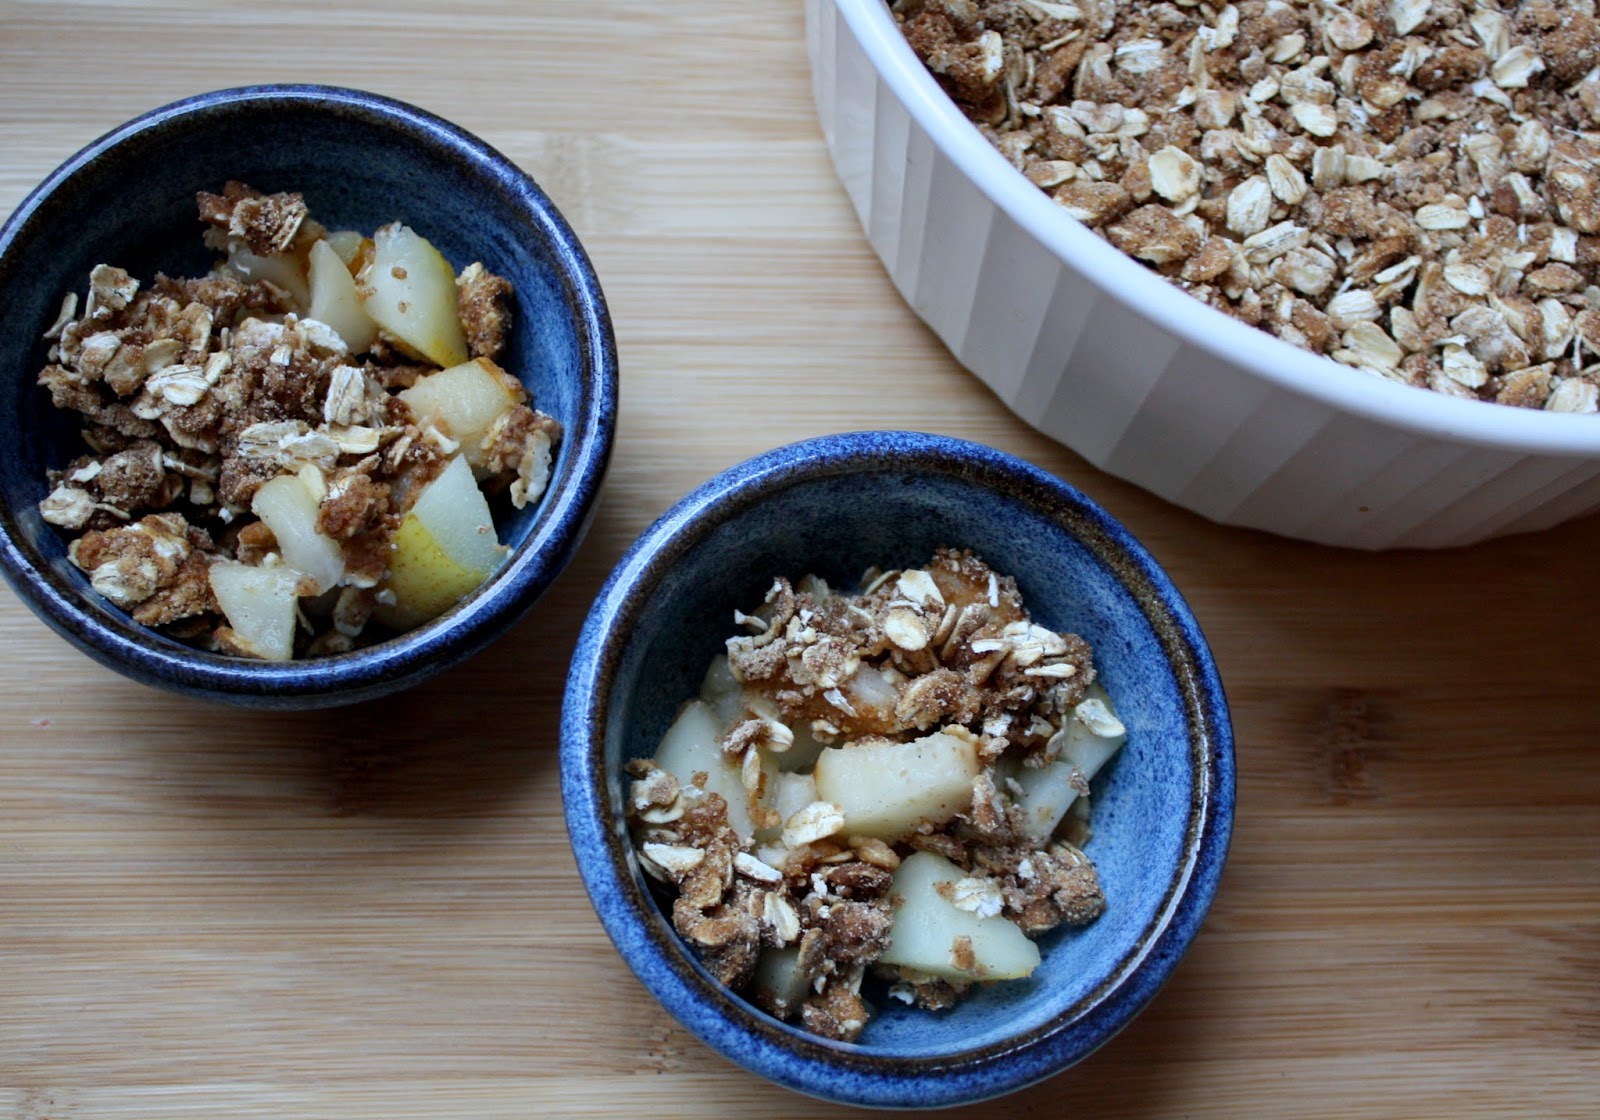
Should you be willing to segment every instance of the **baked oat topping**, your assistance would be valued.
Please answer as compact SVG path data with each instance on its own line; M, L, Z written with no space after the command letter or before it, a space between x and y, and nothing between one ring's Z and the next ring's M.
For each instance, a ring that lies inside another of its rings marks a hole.
M39 506L45 520L76 535L68 554L98 592L145 624L209 650L267 658L337 653L437 614L493 570L500 554L484 492L506 491L515 508L539 500L560 426L530 406L521 384L495 365L511 331L510 284L474 262L458 276L427 242L401 225L386 227L373 237L327 230L311 219L300 194L265 194L231 181L220 194L197 195L207 244L224 256L208 276L185 280L158 275L148 285L109 264L94 267L83 305L70 293L47 332L48 363L37 378L57 407L79 414L86 452L49 476L50 490Z
M1127 0L896 0L892 7L911 47L984 135L1021 171L1072 215L1197 299L1285 340L1376 376L1460 397L1563 412L1596 412L1600 386L1600 32L1592 0L1355 0L1342 4L1294 0L1131 2Z
M700 697L685 705L652 758L630 763L627 811L642 870L672 893L672 922L714 976L773 1014L828 1038L854 1040L872 1016L861 986L871 976L891 997L932 1009L948 1007L975 983L1027 975L1040 959L1031 939L1060 926L1092 922L1106 906L1093 865L1086 855L1089 781L1127 735L1096 678L1088 643L1037 624L1028 615L1015 584L969 553L944 549L922 568L867 572L857 594L840 593L812 575L795 584L778 577L756 611L733 614L740 629L707 673Z

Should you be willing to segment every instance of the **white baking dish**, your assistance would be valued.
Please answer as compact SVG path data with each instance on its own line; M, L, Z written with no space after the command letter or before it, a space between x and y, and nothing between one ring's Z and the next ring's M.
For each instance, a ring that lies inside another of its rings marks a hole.
M1101 468L1214 520L1324 543L1365 548L1456 546L1504 534L1542 529L1600 507L1600 416L1540 412L1459 399L1384 381L1305 351L1225 316L1166 283L1077 222L1015 170L962 115L914 56L882 0L807 0L807 27L816 102L832 159L874 248L900 292L964 366L984 380L1020 417Z

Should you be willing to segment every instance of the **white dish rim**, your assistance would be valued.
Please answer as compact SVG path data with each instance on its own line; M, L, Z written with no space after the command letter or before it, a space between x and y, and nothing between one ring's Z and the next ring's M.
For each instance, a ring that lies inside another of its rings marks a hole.
M1394 428L1476 446L1521 453L1587 457L1600 456L1600 416L1556 413L1459 398L1384 380L1307 351L1220 312L1172 286L1076 220L1017 171L972 125L927 71L904 38L884 0L826 0L836 5L879 75L938 147L996 207L1061 260L1118 300L1196 348L1245 369L1277 387Z

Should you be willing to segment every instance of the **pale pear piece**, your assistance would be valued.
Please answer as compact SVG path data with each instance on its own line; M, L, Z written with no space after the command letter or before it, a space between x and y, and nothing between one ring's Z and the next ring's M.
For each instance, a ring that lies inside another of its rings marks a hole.
M785 1019L793 1016L810 993L810 983L800 964L799 945L791 945L784 948L762 948L752 982L751 995L757 1003L778 1018Z
M307 317L326 324L339 334L352 355L364 353L377 338L378 327L368 314L358 296L354 279L334 248L325 240L313 244L309 253L310 300Z
M241 245L234 245L221 270L247 282L266 281L288 293L294 302L292 310L303 314L310 302L310 287L300 260L291 254L258 255Z
M455 273L447 260L425 239L404 225L393 223L375 232L373 256L359 277L358 288L368 314L382 330L443 368L466 363L469 354L458 315Z
M1096 683L1091 687L1067 724L1067 740L1062 752L1064 757L1081 771L1086 779L1092 779L1126 741L1127 731L1116 716L1108 694Z
M722 728L714 710L703 701L695 700L685 705L663 738L653 759L658 767L674 775L682 787L690 786L696 773L706 773L705 792L718 794L726 801L729 825L743 841L748 841L754 833L749 796L743 784L739 761L728 757L721 749Z
M405 627L419 625L447 610L479 586L503 563L504 551L498 541L488 503L474 481L465 459L458 455L422 491L397 530L385 590L394 594L394 604L384 603L378 617L387 625Z
M809 773L814 769L817 760L828 745L817 739L808 721L800 720L792 728L793 742L789 749L781 754L777 759L781 770Z
M308 577L315 585L314 595L335 588L343 577L345 569L343 553L339 543L316 530L319 499L298 475L282 475L262 484L252 499L251 509L272 532L277 542L277 549L285 564Z
M327 233L324 240L347 268L352 270L364 250L370 252L371 240L358 231L348 230L338 230Z
M925 821L937 827L970 807L980 764L972 737L941 730L909 743L872 742L822 750L813 769L819 797L839 807L845 817L845 831L850 834L897 840Z
M1023 792L1014 802L1022 813L1025 830L1030 841L1042 845L1052 835L1079 795L1071 779L1077 768L1071 763L1056 761L1039 768L1018 767L1013 778L1021 787Z
M720 654L713 658L702 683L699 696L713 707L720 725L725 729L748 716L742 693L742 685L732 676L727 655Z
M459 443L468 463L475 468L482 467L487 457L483 440L496 421L524 399L520 384L488 358L479 358L424 377L398 395L411 409L419 426L432 425L443 434Z
M1012 979L1029 976L1041 961L1038 948L1015 923L1002 916L982 918L953 904L944 894L954 892L954 885L968 878L968 873L947 859L929 852L914 852L903 861L893 877L889 896L895 900L889 947L879 959L881 963L898 965L953 981Z
M257 567L227 560L214 560L209 567L210 585L238 644L263 660L284 661L292 658L301 573L285 566Z
M793 815L820 800L815 781L811 775L780 771L775 768L768 776L769 780L763 805L775 813L777 823L756 832L756 839L760 842L775 842L781 837L784 823Z

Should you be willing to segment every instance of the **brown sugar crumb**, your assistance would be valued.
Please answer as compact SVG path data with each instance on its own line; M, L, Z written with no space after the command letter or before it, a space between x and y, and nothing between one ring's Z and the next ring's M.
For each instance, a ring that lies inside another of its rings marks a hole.
M310 257L334 246L297 192L269 194L229 181L220 193L196 195L207 245L223 257L208 276L141 280L110 264L93 267L84 299L71 292L45 334L50 354L37 379L57 408L78 414L86 452L48 475L49 492L39 504L43 519L73 535L68 554L98 592L143 623L194 646L247 657L340 653L417 623L416 612L399 602L391 581L402 522L428 484L442 476L461 448L431 424L420 427L399 393L440 370L379 329L357 296L340 329L310 317ZM508 403L470 466L483 494L506 492L517 509L537 501L547 487L561 425L531 408L521 384L494 364L512 330L510 283L475 263L462 272L457 312L463 338L505 388ZM326 575L256 581L297 596L292 611L279 612L278 644L270 646L230 625L218 581L286 566L291 552ZM292 477L312 514L283 541L258 517L257 500ZM353 270L375 261L370 238L346 264ZM364 340L355 352L339 329Z
M1088 781L1125 734L1096 682L1091 649L1079 636L1043 628L1028 615L1016 583L969 552L942 548L922 567L865 573L859 593L841 593L817 577L775 579L755 611L733 616L742 630L708 671L701 697L685 706L653 758L629 763L628 813L641 868L672 896L672 923L713 975L772 1014L828 1038L853 1042L871 1019L872 1007L861 991L864 977L886 984L889 996L931 1010L950 1006L975 983L1026 974L1032 965L980 953L964 922L998 922L1009 931L1013 951L1028 957L1028 937L1094 920L1107 905L1092 863L1086 855ZM914 908L911 928L949 931L934 947L894 944L895 917ZM849 767L879 756L891 780ZM928 798L924 782L948 783Z
M552 417L523 405L516 405L485 436L485 466L491 480L489 485L506 489L515 508L522 508L541 494L548 483L553 452L561 433L560 425Z
M149 625L160 625L215 609L206 574L206 550L211 543L205 532L191 528L180 514L153 514L125 527L87 532L71 544L68 557L89 576L92 587L110 601L133 612L136 620Z
M1460 397L1556 411L1600 412L1600 354L1574 325L1600 306L1600 128L1600 29L1590 4L1359 0L1342 6L1299 0L1244 0L1227 4L1018 3L1014 0L896 0L891 6L909 44L955 102L1009 161L1071 214L1123 251L1214 308L1370 375Z
M368 473L352 468L327 481L325 494L319 506L317 518L317 530L336 540L348 540L378 527L386 521L391 508L389 484L372 479Z
M1044 932L1059 925L1078 926L1095 920L1105 909L1105 898L1092 862L1076 846L1060 841L1043 850L1030 850L1027 846L999 845L979 852L973 862L994 879L1004 899L1004 911L1027 932Z
M233 529L233 553L240 562L259 566L265 561L267 556L277 550L278 544L275 536L265 523L258 521L247 521Z
M459 313L471 356L499 360L511 328L511 286L508 281L487 271L481 263L475 262L465 268L457 279Z
M221 196L200 191L197 195L201 218L227 237L243 241L254 253L264 256L286 251L294 242L308 213L303 197L297 193L264 194L236 181L228 181Z
M808 1031L822 1037L845 1042L854 1042L865 1026L870 1016L870 1009L857 991L852 990L849 984L835 981L828 984L820 994L807 998L801 1008L801 1022Z
M898 969L885 968L880 970L880 978L892 983L890 990L891 997L924 1010L943 1011L955 1006L970 988L970 984L955 984L947 980L931 977L906 978Z

